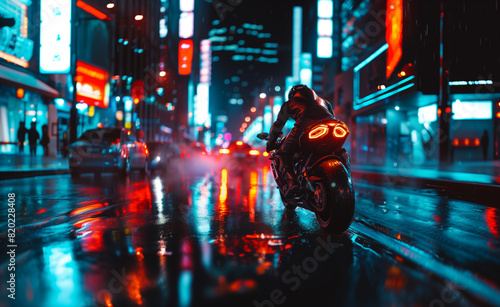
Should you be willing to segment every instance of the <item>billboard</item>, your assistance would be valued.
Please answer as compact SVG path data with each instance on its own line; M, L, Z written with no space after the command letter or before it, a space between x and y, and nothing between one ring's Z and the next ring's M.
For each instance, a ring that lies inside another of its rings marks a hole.
M107 94L108 82L108 72L96 67L81 61L78 61L76 71L77 95L77 101L85 103L88 105L104 108L108 108L109 98Z
M71 66L71 20L72 0L41 0L40 49L40 73L69 73Z
M179 65L178 69L180 75L187 75L191 74L192 69L193 47L193 40L191 39L184 39L179 42L179 46L178 59Z
M26 68L29 66L28 61L32 58L34 42L28 38L28 19L27 14L29 2L14 0L0 0L0 16L1 20L0 29L0 57L7 61Z

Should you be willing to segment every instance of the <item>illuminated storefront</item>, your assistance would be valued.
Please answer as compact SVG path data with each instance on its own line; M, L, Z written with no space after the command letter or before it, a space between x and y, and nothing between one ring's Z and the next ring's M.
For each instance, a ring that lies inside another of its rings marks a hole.
M351 128L351 149L354 163L403 168L417 167L421 165L437 165L439 160L440 128L439 118L442 111L439 107L440 97L440 61L439 56L440 42L433 33L440 31L441 8L438 2L415 2L404 0L385 0L373 1L363 0L354 5L347 3L342 4L341 21L342 26L341 53L342 72L335 77L334 92L334 104L336 115L342 120L346 120ZM472 29L466 34L450 31L446 43L450 45L449 90L449 107L442 109L451 114L450 131L450 162L483 160L481 135L487 130L489 137L488 160L498 155L498 137L500 133L500 94L497 58L489 48L474 44L486 35L473 19L474 13L464 13L458 0L447 8L453 17L450 22L455 25L460 22ZM467 51L475 48L463 48L464 44L474 45L485 57L473 58ZM416 24L426 24L425 30ZM472 5L471 10L480 9ZM448 90L445 84L442 90Z
M34 32L29 29L32 18L28 13L31 9L31 1L21 0L3 0L0 9L0 14L3 26L0 30L0 75L0 142L4 145L0 145L0 153L17 153L17 132L22 121L28 130L32 123L36 123L36 128L40 135L42 134L42 125L49 125L49 137L54 137L50 128L52 120L57 120L49 102L54 98L58 97L59 93L40 79L36 74L38 67L31 65L34 47L35 44L30 36ZM26 147L23 153L28 154ZM48 114L54 114L52 118Z

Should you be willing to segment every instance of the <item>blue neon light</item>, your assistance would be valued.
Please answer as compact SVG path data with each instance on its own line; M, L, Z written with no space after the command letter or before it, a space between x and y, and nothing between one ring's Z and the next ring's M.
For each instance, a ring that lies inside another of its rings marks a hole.
M407 78L402 80L401 81L383 89L376 92L372 94L366 96L362 98L357 101L357 104L360 104L367 100L368 100L374 97L382 94L391 90L396 87L405 83L415 78L415 76L411 76Z
M359 108L364 107L372 104L376 102L394 95L400 92L410 88L414 86L415 84L413 83L411 83L407 85L393 91L380 96L367 101L361 106L355 104L353 107L356 110L361 109Z
M383 52L388 49L388 44L386 43L380 48L367 58L354 68L354 72L356 72L369 63Z

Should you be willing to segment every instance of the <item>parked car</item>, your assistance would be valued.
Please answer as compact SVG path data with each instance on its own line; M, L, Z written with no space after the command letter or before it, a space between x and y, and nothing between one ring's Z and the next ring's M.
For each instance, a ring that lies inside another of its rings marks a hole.
M77 177L82 173L92 173L99 175L104 172L120 172L123 176L128 176L132 170L139 170L143 173L147 173L149 168L148 161L149 152L146 144L136 139L129 130L121 128L99 128L85 131L76 142L69 146L69 164L72 177Z
M179 163L181 155L181 152L179 148L176 144L167 142L161 142L148 142L147 145L149 152L149 169L152 170L167 171L174 164Z

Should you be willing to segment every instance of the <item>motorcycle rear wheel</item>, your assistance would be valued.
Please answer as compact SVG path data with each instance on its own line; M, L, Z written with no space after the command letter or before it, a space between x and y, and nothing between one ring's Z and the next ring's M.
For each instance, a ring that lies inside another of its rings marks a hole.
M354 197L352 187L349 183L332 185L324 181L314 183L314 205L316 210L315 214L318 223L324 231L335 234L339 234L348 229L352 221L354 210Z

